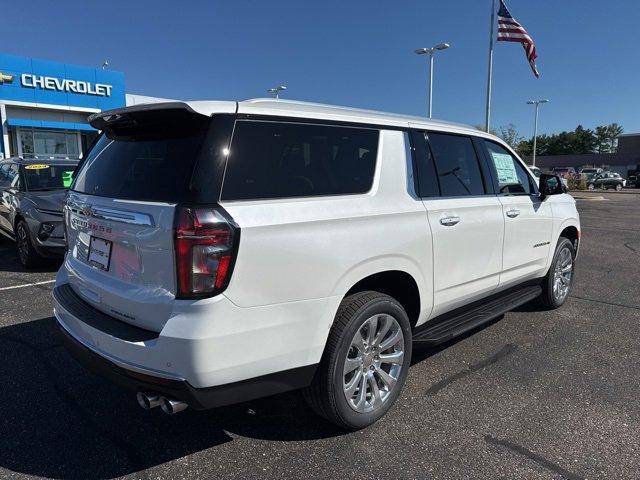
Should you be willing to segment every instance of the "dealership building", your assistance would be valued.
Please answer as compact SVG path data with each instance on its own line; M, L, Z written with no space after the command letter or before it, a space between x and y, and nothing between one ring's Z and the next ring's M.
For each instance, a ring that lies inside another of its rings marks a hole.
M125 88L125 78L122 72L105 69L88 67L14 55L0 54L0 132L2 139L0 143L0 157L19 156L37 158L78 158L98 133L87 122L88 116L93 113L134 104L161 101L157 98L127 94Z

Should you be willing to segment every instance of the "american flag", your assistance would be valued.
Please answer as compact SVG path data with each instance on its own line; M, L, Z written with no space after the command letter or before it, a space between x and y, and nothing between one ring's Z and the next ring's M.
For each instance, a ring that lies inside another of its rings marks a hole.
M539 78L539 73L536 67L535 61L537 57L535 45L533 40L526 30L511 16L503 0L500 0L500 7L498 13L498 32L497 41L519 42L523 45L527 59L535 76Z

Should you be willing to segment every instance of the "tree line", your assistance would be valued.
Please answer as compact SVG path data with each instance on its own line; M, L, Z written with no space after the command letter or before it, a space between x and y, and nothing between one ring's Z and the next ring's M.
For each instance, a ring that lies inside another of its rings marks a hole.
M617 149L617 137L624 132L624 128L616 123L608 125L598 126L593 129L585 128L579 124L574 131L565 131L550 135L544 134L537 137L536 155L556 155L598 153L615 153ZM514 124L509 124L491 132L500 137L518 152L519 156L530 156L533 151L533 139L527 139L518 132Z

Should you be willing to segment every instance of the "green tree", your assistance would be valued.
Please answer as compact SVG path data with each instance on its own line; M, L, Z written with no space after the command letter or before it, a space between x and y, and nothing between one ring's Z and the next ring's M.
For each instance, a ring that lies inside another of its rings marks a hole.
M616 123L612 123L606 127L609 134L609 141L611 146L610 149L611 153L617 152L618 138L624 131L623 127Z
M520 143L524 138L519 133L513 123L498 128L497 135L509 145L513 148L516 149Z
M595 129L595 134L597 141L597 145L596 149L597 153L607 153L611 152L612 146L610 139L610 132L608 127L604 126L597 126Z

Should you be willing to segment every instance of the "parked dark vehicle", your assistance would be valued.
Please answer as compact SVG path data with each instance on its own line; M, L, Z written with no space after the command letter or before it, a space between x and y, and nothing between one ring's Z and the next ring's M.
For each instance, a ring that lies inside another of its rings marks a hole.
M63 257L65 245L62 211L65 190L69 187L77 161L71 160L48 160L11 158L0 162L0 191L2 195L0 206L0 233L16 241L19 259L23 266L30 268L39 265L44 258Z
M620 191L624 188L626 181L620 174L613 172L602 172L592 176L587 180L588 182L587 186L588 190L594 190L598 188L605 189L613 189Z

